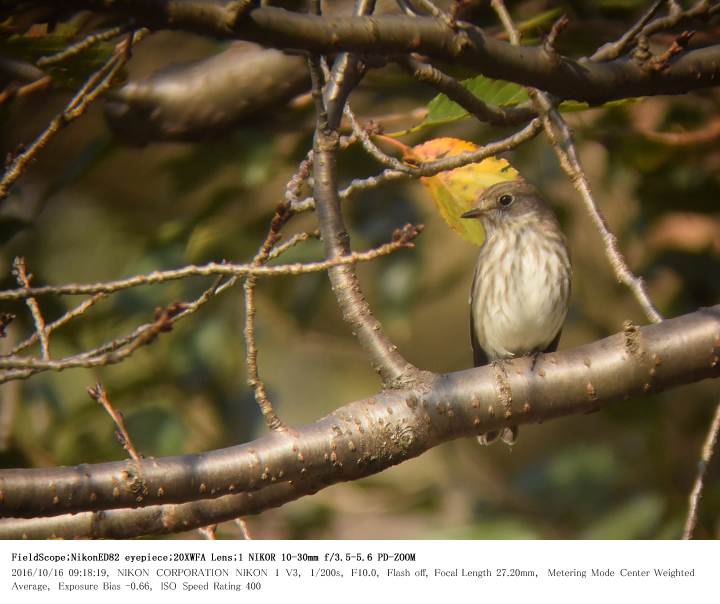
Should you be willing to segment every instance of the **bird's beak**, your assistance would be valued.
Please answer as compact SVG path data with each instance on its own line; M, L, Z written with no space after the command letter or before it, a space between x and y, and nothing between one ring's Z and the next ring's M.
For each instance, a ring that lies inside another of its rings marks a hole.
M483 214L483 210L479 208L474 208L462 214L460 217L465 219L470 218L475 218L480 216Z

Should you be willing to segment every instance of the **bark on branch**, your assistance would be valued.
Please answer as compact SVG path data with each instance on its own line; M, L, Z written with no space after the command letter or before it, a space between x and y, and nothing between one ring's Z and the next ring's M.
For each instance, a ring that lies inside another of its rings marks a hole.
M485 35L481 29L462 21L453 29L441 19L401 15L359 16L333 18L292 12L272 7L248 8L249 2L214 2L202 0L67 0L61 5L106 12L111 11L133 17L138 24L157 29L176 29L224 39L242 39L281 49L300 49L320 54L344 51L378 55L421 53L433 58L467 66L489 77L508 80L545 90L561 98L598 103L613 99L664 94L679 94L695 89L717 85L720 74L720 45L687 51L677 56L661 71L648 70L639 62L622 58L604 62L574 59L554 53L549 55L542 46L515 47L508 43Z
M527 358L508 361L505 372L495 372L491 366L440 375L424 390L391 390L345 405L315 423L280 433L274 432L247 444L193 455L48 469L8 469L0 471L0 516L29 518L90 511L119 509L112 518L131 517L136 512L161 523L157 530L182 530L268 509L338 482L356 480L417 456L443 442L500 428L504 425L544 422L551 418L595 411L613 402L720 375L720 306L715 306L644 328L628 325L623 332L579 348L540 356L535 363ZM161 522L169 508L176 515L184 508L194 519L198 508L204 510L196 525ZM10 518L0 521L0 537L19 537L30 525ZM92 517L91 525L104 522L102 512ZM48 518L38 522L48 527ZM214 498L222 498L213 509ZM148 506L145 510L124 509Z

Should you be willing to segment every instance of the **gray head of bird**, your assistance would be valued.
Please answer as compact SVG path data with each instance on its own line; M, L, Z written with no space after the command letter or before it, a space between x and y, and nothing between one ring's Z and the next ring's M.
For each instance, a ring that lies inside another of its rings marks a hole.
M527 222L542 222L548 220L552 222L556 222L554 215L534 186L523 180L518 180L501 182L488 187L481 193L474 207L460 216L466 219L478 219L482 221L485 228L489 231L514 223L518 225Z

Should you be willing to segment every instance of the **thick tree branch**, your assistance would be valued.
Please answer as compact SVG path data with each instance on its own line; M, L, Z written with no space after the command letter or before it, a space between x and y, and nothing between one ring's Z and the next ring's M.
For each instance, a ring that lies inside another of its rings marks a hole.
M231 129L250 121L277 120L277 107L309 88L309 81L302 57L287 55L272 49L265 49L249 44L237 44L211 57L195 62L167 67L144 80L129 82L120 88L109 93L105 111L111 129L123 142L139 145L157 141L180 140L203 140L224 135Z
M414 52L469 67L489 77L513 81L545 90L561 98L598 103L613 99L664 94L679 94L695 89L717 85L720 74L720 45L688 51L678 56L661 72L648 71L636 62L623 59L601 62L547 54L542 46L517 47L486 35L474 25L459 21L454 29L438 18L397 15L340 17L336 18L296 13L273 7L261 7L247 10L247 3L197 0L70 0L61 5L100 11L113 11L134 17L140 24L159 29L178 29L220 38L243 39L282 49L301 49L320 54L344 51L368 54L407 54Z
M197 527L223 519L262 511L254 497L268 496L274 506L295 498L286 490L279 501L266 494L267 486L285 483L297 497L325 486L373 474L420 454L445 441L486 432L510 424L539 423L552 418L595 411L614 401L653 393L682 384L720 375L720 305L643 328L628 325L623 332L583 347L541 356L536 360L525 358L509 361L502 381L490 366L438 376L427 390L390 390L340 408L316 423L279 433L273 432L248 444L187 456L78 466L73 468L9 469L0 471L0 513L4 516L31 517L185 502L242 493L244 503L233 504L227 516L203 516Z

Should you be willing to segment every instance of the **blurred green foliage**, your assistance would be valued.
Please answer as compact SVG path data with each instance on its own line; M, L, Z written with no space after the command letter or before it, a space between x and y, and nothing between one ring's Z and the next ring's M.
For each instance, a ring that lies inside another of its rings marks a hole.
M471 440L449 443L374 477L325 489L316 495L249 519L250 530L259 538L677 538L680 534L700 447L718 392L714 384L704 383L639 400L626 401L601 412L525 428L517 446L480 448ZM109 137L99 105L50 144L0 209L1 286L15 287L10 271L13 256L26 255L35 283L90 282L218 259L249 260L264 237L275 207L284 197L286 183L309 148L312 122L307 112L297 111L292 129L262 122L212 142L125 148ZM0 467L44 466L120 459L125 455L113 438L113 423L85 391L101 379L115 406L123 412L137 448L145 455L172 455L246 442L265 430L245 378L242 293L237 285L121 364L99 369L47 373L0 388ZM663 314L676 315L719 302L720 252L717 239L683 226L687 217L719 229L720 155L717 144L674 146L652 141L645 132L701 129L717 112L720 98L714 90L568 115L594 190L634 269L644 276ZM477 250L449 231L419 183L396 183L358 195L344 205L355 250L388 241L394 228L411 221L428 225L416 248L358 268L365 291L393 340L414 364L438 372L470 367L467 297ZM260 371L281 418L292 425L309 423L343 403L375 392L380 385L337 310L325 274L259 280L257 326ZM575 276L572 307L560 346L571 347L618 332L624 320L645 321L634 299L614 279L592 225L546 142L541 137L511 154L512 165L544 191L560 215L571 246ZM130 290L108 298L51 337L51 353L56 358L90 348L152 319L155 307L195 298L212 280L194 279ZM582 52L591 37L610 39L637 16L645 1L531 2L513 7L523 19L540 10L568 11L572 25L561 41L564 52ZM393 70L371 75L351 100L361 118L403 115L428 104L434 93ZM0 143L5 154L31 139L68 98L57 87L4 106ZM137 50L128 74L146 73L175 60L178 47L196 49L182 34L159 33ZM706 538L720 535L720 471L712 465L702 505L698 535ZM506 133L465 120L424 130L421 136L457 136L480 144ZM356 145L342 154L338 166L341 183L381 171ZM24 304L6 304L0 310L18 315L3 343L6 350L32 332L32 320ZM47 321L58 318L81 298L41 298L40 304ZM314 240L295 247L281 260L299 261L322 258L322 245ZM316 228L311 212L290 222L286 235ZM388 122L387 130L411 127L415 122L410 118ZM237 536L237 528L227 523L219 535ZM32 56L48 52L37 45Z

